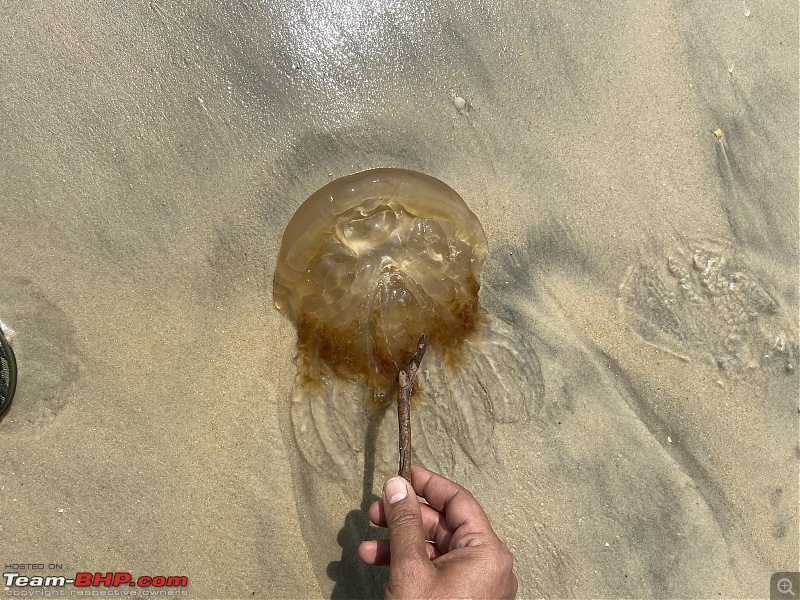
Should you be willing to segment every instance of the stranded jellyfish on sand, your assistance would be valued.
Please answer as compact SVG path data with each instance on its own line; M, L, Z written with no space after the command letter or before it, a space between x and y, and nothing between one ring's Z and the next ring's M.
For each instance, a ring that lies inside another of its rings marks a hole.
M412 413L414 457L420 463L448 474L461 458L480 465L493 456L491 437L494 422L513 422L527 417L541 401L541 376L535 355L525 339L512 327L481 308L478 301L481 268L489 248L480 222L454 190L431 176L400 169L375 169L339 179L318 190L301 205L286 227L277 261L274 283L274 298L277 308L289 316L298 329L297 375L290 414L297 444L304 458L323 473L348 479L359 477L370 422L377 438L370 461L396 463L396 420L392 425L393 408L398 370L406 366L423 331L429 334L426 360L418 374Z

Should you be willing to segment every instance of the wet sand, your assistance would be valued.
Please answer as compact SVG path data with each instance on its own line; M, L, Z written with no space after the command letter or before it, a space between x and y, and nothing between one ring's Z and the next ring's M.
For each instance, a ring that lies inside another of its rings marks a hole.
M772 571L798 569L797 282L798 278L798 14L794 3L642 2L516 5L340 3L214 5L153 0L145 3L12 3L2 9L0 148L0 318L15 329L19 379L14 407L0 425L0 535L3 563L61 563L47 574L122 570L136 575L185 575L191 598L286 598L380 596L382 575L360 566L353 550L364 530L362 503L379 490L383 472L344 486L309 466L297 450L290 415L296 332L272 304L272 277L283 228L302 200L333 178L390 165L429 173L455 188L482 222L490 244L481 293L482 305L528 335L541 367L545 399L533 418L495 428L488 452L498 457L493 470L457 463L451 475L473 491L514 553L521 597L764 597Z

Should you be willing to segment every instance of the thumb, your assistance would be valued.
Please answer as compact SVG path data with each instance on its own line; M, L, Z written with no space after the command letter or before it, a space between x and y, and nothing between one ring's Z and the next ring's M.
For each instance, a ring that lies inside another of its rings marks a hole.
M426 548L420 504L411 485L403 477L393 477L384 484L384 511L389 534L392 570L423 561L428 562L428 556Z

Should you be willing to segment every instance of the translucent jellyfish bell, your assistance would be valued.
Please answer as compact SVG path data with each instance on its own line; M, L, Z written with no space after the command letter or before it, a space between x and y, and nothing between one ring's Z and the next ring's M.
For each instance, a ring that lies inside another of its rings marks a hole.
M305 459L323 472L351 479L358 476L368 421L382 418L383 409L395 400L397 371L409 362L421 332L429 333L429 346L418 378L412 415L414 431L412 439L416 461L446 473L463 453L474 463L488 453L493 421L514 421L528 414L528 407L541 400L541 377L533 350L510 326L482 310L478 301L481 267L489 249L481 224L456 192L439 180L423 174L399 169L376 169L338 179L316 192L301 205L285 229L274 278L274 304L291 318L298 330L297 376L291 411L295 438ZM376 444L390 463L397 455L397 442ZM389 436L397 430L395 426L377 427Z

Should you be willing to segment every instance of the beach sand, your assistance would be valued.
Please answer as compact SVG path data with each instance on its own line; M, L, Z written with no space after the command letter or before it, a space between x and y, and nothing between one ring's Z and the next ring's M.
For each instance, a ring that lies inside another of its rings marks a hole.
M354 553L366 527L361 505L379 490L387 469L345 485L310 466L297 450L290 413L297 336L292 323L272 306L272 280L283 229L300 202L332 179L370 168L392 166L427 172L455 188L483 224L491 249L482 274L481 304L528 336L541 368L544 397L532 418L496 426L485 452L497 458L492 470L458 462L449 473L473 492L514 554L521 597L765 597L772 571L798 570L798 8L793 2L446 3L284 2L228 4L153 0L146 2L9 2L1 9L0 64L0 318L14 329L20 381L13 407L0 426L0 551L5 573L69 575L82 571L187 576L189 598L380 597L383 571L362 567Z

